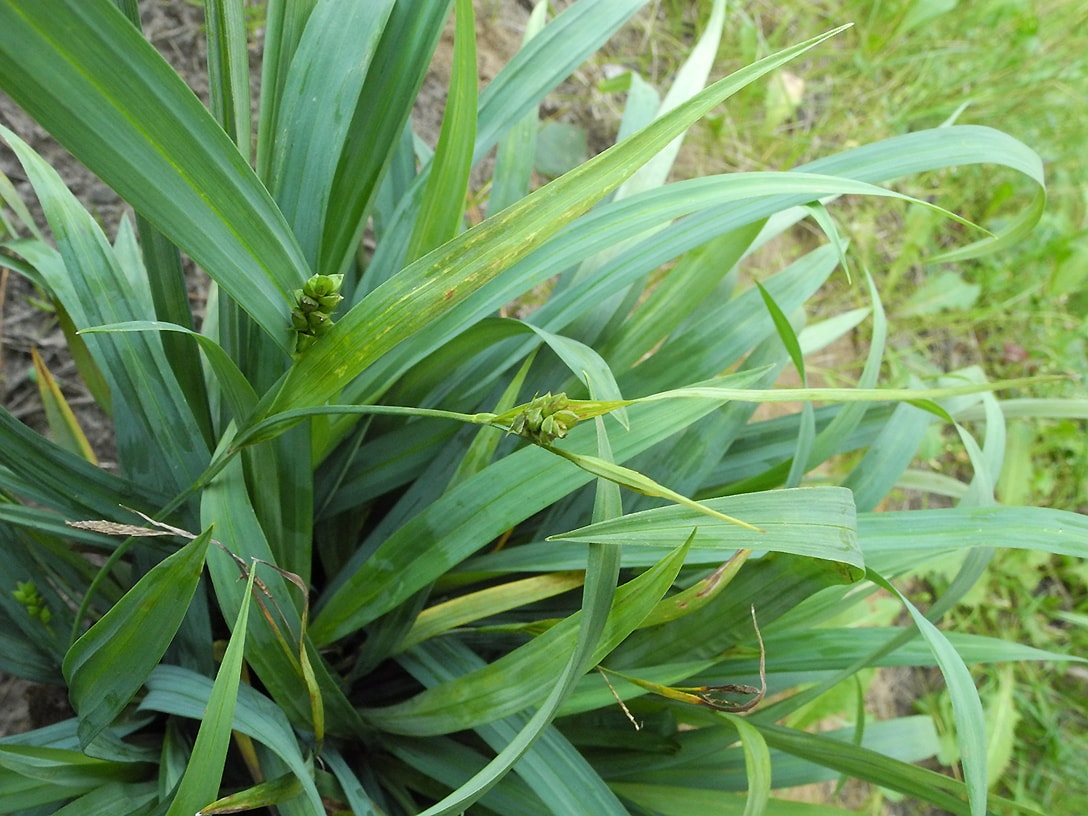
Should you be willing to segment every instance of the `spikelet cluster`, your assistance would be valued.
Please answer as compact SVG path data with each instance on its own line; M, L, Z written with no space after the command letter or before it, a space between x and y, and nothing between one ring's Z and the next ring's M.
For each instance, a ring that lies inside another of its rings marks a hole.
M334 324L331 316L343 298L339 293L344 275L314 275L306 281L303 288L294 291L296 305L291 314L292 326L297 333L296 346L296 353L301 353L308 349L318 338L327 334Z

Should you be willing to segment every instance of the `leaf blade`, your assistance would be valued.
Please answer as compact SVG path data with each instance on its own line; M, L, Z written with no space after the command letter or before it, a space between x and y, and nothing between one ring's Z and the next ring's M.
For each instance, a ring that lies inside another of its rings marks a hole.
M181 624L202 572L211 534L210 528L152 569L101 619L70 648L63 661L63 670L73 702L80 714L79 736L82 746L90 744L126 706L158 663Z
M215 278L276 341L285 352L290 352L289 292L309 275L306 263L279 210L228 137L182 81L131 24L106 0L15 0L0 6L0 85L66 147ZM65 21L66 36L58 36L57 20Z

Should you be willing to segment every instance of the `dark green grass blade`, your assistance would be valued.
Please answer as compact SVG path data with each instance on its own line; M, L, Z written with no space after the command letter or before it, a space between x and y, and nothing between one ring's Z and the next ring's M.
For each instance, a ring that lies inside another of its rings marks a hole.
M207 457L207 448L189 405L172 373L157 335L133 335L87 339L87 344L110 384L119 447L124 467L131 476L182 489L198 477ZM55 235L60 253L44 244L38 245L31 260L79 329L104 324L151 317L153 307L145 278L131 278L125 273L144 270L125 269L95 222L67 189L55 171L15 135L0 126L0 131L17 154L33 185ZM150 437L160 440L154 452L145 443ZM30 253L32 246L26 243L24 250Z
M400 0L393 6L361 92L340 152L328 197L328 215L323 222L317 269L326 274L344 273L352 262L370 210L377 197L380 182L396 156L413 105L452 6L452 0L442 0L421 4ZM410 167L414 173L414 156Z
M251 148L251 108L247 35L243 0L204 0L205 20L208 48L208 68L212 114L237 147L244 158L249 161Z
M351 0L331 0L318 4L310 16L295 54L277 105L276 140L269 171L270 189L312 266L317 263L322 232L327 222L343 219L342 202L330 199L332 189L342 183L335 177L342 152L355 113L395 0L381 0L360 4Z
M455 11L456 24L452 70L440 134L405 257L406 262L413 261L452 238L461 230L476 131L477 91L477 72L475 26L472 3L465 0L456 0Z
M272 154L276 142L276 124L278 120L280 103L288 77L288 72L307 21L318 0L270 0L267 4L266 26L262 57L261 86L256 163L257 174L267 185Z
M152 569L100 620L69 649L64 661L64 672L72 701L80 716L79 736L82 746L90 744L112 721L133 697L162 657L182 622L202 572L210 537L209 530Z
M718 82L645 130L600 155L415 262L374 291L342 317L330 333L305 354L289 372L281 390L265 408L264 415L325 401L389 350L497 276L587 210L693 122L731 94L837 32L831 32L763 60Z
M289 292L308 276L306 264L281 214L232 142L173 70L108 0L15 0L0 5L0 86L76 156L205 269L285 351L289 350Z
M218 798L220 785L225 767L241 677L250 606L256 575L256 564L251 563L243 597L231 636L211 690L189 761L178 787L174 794L166 816L188 816L201 810L204 806Z
M317 643L325 643L351 632L382 614L514 525L588 481L590 475L540 448L524 448L465 481L433 503L388 537L370 560L355 558L331 585L310 631ZM620 463L640 450L665 438L711 410L712 404L681 400L631 406L632 430L613 443ZM594 450L588 428L577 427L563 443L576 450ZM750 381L750 375L742 375L742 381Z
M143 261L157 319L192 329L192 314L180 254L175 246L143 216L136 214L136 221ZM177 336L163 336L161 340L166 356L197 422L204 433L209 446L213 444L213 435L209 412L207 391L200 367L193 364L195 348L191 339Z
M149 512L166 505L170 497L152 486L123 479L94 466L80 457L70 454L31 430L13 417L6 409L0 408L0 464L0 487L61 511L73 519L98 518L131 521L131 517L120 509L122 505ZM81 485L77 496L70 488L74 481Z
M0 745L0 797L6 813L38 812L42 806L58 804L113 782L140 781L147 777L147 767L131 763L113 762L89 757L77 750L17 745ZM43 811L52 813L54 808Z
M313 787L312 773L283 710L268 698L248 685L240 685L233 715L233 728L269 748L296 775L310 795L312 801L319 798ZM141 702L141 710L163 712L197 720L203 717L214 682L209 678L178 667L163 664L156 668L147 682L148 693Z

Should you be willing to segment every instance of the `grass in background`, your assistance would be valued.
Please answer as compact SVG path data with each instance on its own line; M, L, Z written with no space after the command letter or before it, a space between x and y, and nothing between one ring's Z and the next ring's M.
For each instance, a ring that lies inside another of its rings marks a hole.
M1088 117L1088 6L1074 0L957 3L953 0L893 0L889 2L733 3L718 71L723 72L835 23L855 21L855 28L806 62L783 69L772 85L750 88L691 133L678 165L686 175L790 167L831 151L951 121L999 127L1034 147L1047 163L1049 200L1042 222L1029 237L1005 252L955 266L926 267L925 258L958 239L959 227L917 207L861 199L850 205L838 224L851 241L853 258L877 275L892 325L899 330L888 359L890 380L905 383L912 374L931 374L934 360L950 369L977 362L994 378L1056 373L1066 378L1033 388L1031 397L1081 398L1075 415L1009 425L1008 451L997 493L1003 504L1034 504L1088 512L1088 436L1085 431L1088 318L1087 165L1083 160L1083 126ZM979 669L981 685L998 738L990 760L994 771L1004 767L1003 792L1048 813L1074 813L1088 805L1088 782L1078 770L1088 767L1087 677L1080 669L1021 664L1014 667ZM956 629L992 634L1076 654L1088 654L1088 567L1076 560L1020 551L1001 551L957 614ZM995 188L985 168L970 167L912 180L909 192L951 202L953 209L992 227L1000 224L1013 189ZM696 3L662 0L644 31L639 69L651 82L666 79L689 48L699 13ZM919 580L942 593L957 565L938 564ZM946 470L958 440L931 439L932 460ZM937 690L925 701L931 713L950 712L947 696ZM823 296L837 301L861 295L841 281ZM856 364L849 353L834 363L843 369Z

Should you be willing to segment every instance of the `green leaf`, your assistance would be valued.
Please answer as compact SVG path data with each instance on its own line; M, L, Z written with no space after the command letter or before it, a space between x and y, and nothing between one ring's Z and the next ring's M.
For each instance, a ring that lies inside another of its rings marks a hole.
M178 492L198 476L207 456L207 447L191 410L169 366L159 338L153 334L88 339L88 345L109 384L122 463L130 475L174 486ZM58 251L44 245L24 244L24 249L46 281L53 295L61 302L77 328L149 317L154 309L146 280L132 280L96 222L64 185L58 174L22 140L0 125L0 131L18 157L34 187L57 240ZM156 438L159 444L153 453L146 444L147 438ZM120 23L131 30L131 26L123 19Z
M987 507L983 508L932 510L863 514L859 516L859 540L868 564L885 573L883 564L903 553L916 562L931 559L936 552L951 552L978 546L1029 549L1088 559L1088 520L1084 515L1047 508L1015 507Z
M215 376L222 394L234 418L240 420L248 415L257 404L258 396L237 366L223 348L210 337L179 325L155 321L131 321L126 323L109 324L85 329L81 334L120 332L168 332L185 334L192 338L204 353Z
M82 746L88 746L128 704L161 659L185 616L201 575L211 535L208 530L153 568L101 619L76 641L65 656L63 669L71 700L79 715L79 738Z
M200 810L201 816L253 810L264 807L280 805L295 799L302 794L303 790L298 778L292 774L285 774L221 798L207 805Z
M6 812L13 813L63 801L83 794L114 782L136 782L147 778L148 766L139 763L115 762L90 757L77 750L21 745L0 745L0 801Z
M428 608L419 615L398 647L399 651L407 650L418 643L452 629L483 618L526 605L578 588L584 584L584 576L580 571L557 572L502 584L452 599Z
M707 505L696 502L657 483L637 471L591 456L574 453L549 444L547 449L594 475L606 479L643 495L666 499L676 503L691 511L710 517L717 521L724 521L758 533L757 528L747 522L724 514Z
M106 0L14 0L0 6L0 86L59 141L211 275L286 352L290 352L289 292L310 275L307 265L281 213L228 136L190 90L139 32ZM64 21L64 36L58 36L58 21Z
M475 22L471 0L456 0L453 64L441 129L423 196L405 256L405 262L410 263L453 237L460 231L468 187L476 129L478 71L476 61Z
M208 68L212 114L248 162L251 149L251 120L249 69L247 36L244 0L204 0L208 50Z
M788 318L782 311L767 290L757 280L756 287L771 317L778 335L789 354L791 359L801 378L802 384L807 385L804 360L797 336L793 329Z
M715 712L721 717L728 720L735 729L740 737L744 754L748 783L747 800L743 816L758 816L766 812L770 798L772 775L771 757L766 743L759 731L742 717L725 712Z
M158 801L158 786L156 782L134 783L108 783L76 799L53 813L53 816L133 816L147 811L145 809Z
M447 733L494 721L536 703L551 684L548 668L569 655L577 640L581 613L576 613L527 644L478 670L421 693L405 703L363 711L363 716L370 724L392 733L419 735ZM601 641L592 652L597 663L642 621L667 590L682 564L687 547L680 547L654 567L617 590ZM421 644L415 648L429 654L442 647L440 640ZM410 651L401 657L401 662L413 659Z
M371 800L365 789L351 768L340 753L334 749L326 748L322 755L324 761L335 776L342 789L354 816L381 816L381 812Z
M901 403L868 446L860 461L842 481L842 486L852 490L859 510L869 512L900 482L904 472L914 459L926 429L932 421L932 415L909 403Z
M59 448L14 418L6 409L0 408L0 460L5 465L0 470L0 482L7 490L64 511L74 518L115 518L122 514L121 505L151 512L167 504L170 498L161 488L124 479L94 466L85 460ZM81 485L77 495L71 488L74 481Z
M934 655L943 675L952 702L962 769L972 816L984 816L987 812L987 750L986 727L982 704L970 673L961 658L939 629L917 610L912 603L888 582L870 570L867 577L888 591L897 595L904 604Z
M302 405L323 403L386 352L481 287L586 211L697 119L734 92L841 30L836 29L743 69L713 85L639 133L502 211L413 263L371 293L336 322L332 330L292 367L281 389L265 407L263 417Z
M247 684L239 687L232 728L269 748L300 780L312 805L316 807L320 799L312 779L312 769L303 755L291 726L282 708ZM164 664L159 666L147 681L148 693L141 703L140 710L158 711L198 720L203 719L213 685L211 679L179 667Z
M633 365L690 316L693 306L709 297L747 250L762 227L762 222L758 222L730 231L688 251L660 282L648 294L635 313L609 337L603 338L602 354L619 371Z
M244 651L250 606L257 569L256 563L251 562L244 594L228 645L211 691L189 762L165 816L187 816L200 812L206 804L217 798L225 766L226 756L229 745L244 656Z
M963 783L938 773L890 757L876 751L822 735L801 733L781 726L753 722L769 746L832 769L931 803L957 816L972 816L964 797L965 787Z
M192 329L193 321L184 269L179 251L162 233L141 216L137 215L136 220L139 237L138 245L128 226L128 219L122 220L118 236L118 256L123 266L131 265L135 269L127 273L129 277L145 279L150 290L156 316L160 320L177 324ZM215 443L203 369L192 364L194 347L191 339L173 335L161 337L164 351L176 378L209 446ZM86 343L80 337L66 337L69 347L77 350ZM120 253L121 236L129 236L130 252L125 254ZM81 367L81 376L87 379L88 373ZM93 382L88 382L88 387L95 393Z
M291 64L308 19L319 0L270 0L267 5L266 30L263 45L260 101L256 163L257 172L262 181L268 182L272 151L276 143L278 134L276 127L279 119L279 109Z
M344 214L330 197L337 183L338 164L351 127L359 127L354 118L392 9L396 4L391 0L377 0L362 5L351 0L328 0L317 4L308 19L287 74L285 86L278 100L274 147L269 174L269 188L292 229L305 256L316 269L322 233L328 222L340 220Z
M742 548L778 551L836 561L848 566L856 581L865 564L858 542L851 491L829 487L772 491L703 501L707 507L745 519L765 532L752 532L729 522L695 512L685 507L665 507L632 514L553 536L549 540L624 543L628 548L665 547L685 539L694 531L692 550L712 549L720 556Z
M328 275L345 272L352 262L383 176L389 168L402 137L410 130L406 125L446 22L452 0L437 0L426 4L398 2L393 5L351 119L331 182L317 270ZM415 159L411 156L410 172L414 175ZM382 245L390 238L383 234Z

